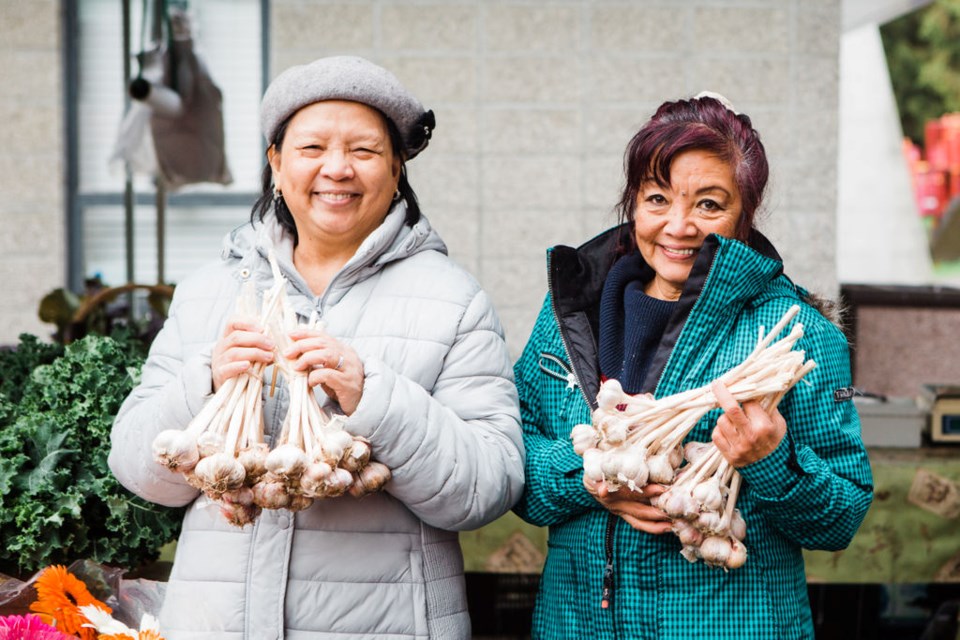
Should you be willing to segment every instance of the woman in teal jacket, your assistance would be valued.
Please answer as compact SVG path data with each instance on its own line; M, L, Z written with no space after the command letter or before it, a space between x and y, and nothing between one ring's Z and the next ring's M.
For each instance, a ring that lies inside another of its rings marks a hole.
M575 249L558 245L547 252L549 291L530 339L516 368L527 454L525 494L515 510L526 521L549 528L549 548L534 617L534 638L710 639L783 640L814 637L801 549L841 550L849 544L872 500L872 476L851 399L848 349L843 334L812 305L809 294L786 277L776 249L752 226L769 175L764 149L747 116L735 113L721 96L705 95L664 104L633 138L625 154L627 182L619 207L624 223ZM744 359L756 343L758 327L770 328L795 304L805 333L795 347L818 364L769 415L755 401L738 405L719 388L723 409L706 414L687 439L714 443L744 479L737 505L747 523L745 566L729 571L687 561L664 513L649 503L664 487L649 485L636 492L584 483L583 460L572 450L571 427L589 421L601 379L616 378L628 393L654 393L657 398L708 384Z

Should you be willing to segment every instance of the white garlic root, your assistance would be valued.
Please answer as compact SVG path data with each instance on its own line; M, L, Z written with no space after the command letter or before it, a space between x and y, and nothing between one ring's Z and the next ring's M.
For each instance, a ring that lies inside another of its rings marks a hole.
M741 483L741 476L723 457L712 443L682 443L704 415L719 406L710 384L656 400L651 394L627 395L616 380L610 379L601 384L591 424L576 425L571 433L574 449L584 459L584 475L596 483L604 482L611 492L625 486L632 490L650 482L668 485L668 490L651 502L673 519L673 529L683 545L681 554L693 563L702 558L709 565L733 570L746 562L746 523L735 506ZM745 360L719 378L738 402L757 400L769 411L776 407L787 392L816 365L793 347L803 333L803 326L796 322L786 336L773 342L800 310L793 305L767 334L760 326L757 344Z

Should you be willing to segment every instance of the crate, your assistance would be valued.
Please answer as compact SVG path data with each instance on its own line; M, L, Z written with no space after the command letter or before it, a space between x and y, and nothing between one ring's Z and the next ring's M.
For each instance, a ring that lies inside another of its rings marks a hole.
M854 401L860 418L862 438L866 447L881 447L912 448L921 446L928 418L928 412L912 398L888 398L884 400L857 397Z

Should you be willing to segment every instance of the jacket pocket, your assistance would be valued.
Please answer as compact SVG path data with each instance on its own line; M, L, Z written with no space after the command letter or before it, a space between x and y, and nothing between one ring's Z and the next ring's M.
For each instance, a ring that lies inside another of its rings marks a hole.
M540 587L536 600L533 625L533 639L585 638L578 609L582 604L583 596L580 576L571 550L564 547L550 546L541 578Z
M750 557L742 568L729 571L708 566L702 561L690 564L680 555L678 547L676 554L666 551L661 557L657 608L658 612L659 638L666 640L686 640L690 638L722 638L726 640L795 640L796 636L778 628L778 612L772 600L767 576L760 562ZM781 610L794 605L785 603L778 606Z
M579 397L579 383L570 365L561 357L548 352L542 352L539 357L539 366L541 374L540 387L544 396L545 406L556 408L556 415L561 425L565 424L571 412L571 407Z

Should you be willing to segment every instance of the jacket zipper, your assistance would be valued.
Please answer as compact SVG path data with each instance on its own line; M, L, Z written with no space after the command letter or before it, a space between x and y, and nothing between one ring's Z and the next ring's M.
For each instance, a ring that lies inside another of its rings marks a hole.
M610 513L608 517L605 535L605 564L602 585L601 607L609 610L613 618L613 626L614 638L618 636L616 626L616 618L613 614L614 600L615 580L614 535L618 517ZM552 300L552 312L559 331L560 337L574 376L579 380L580 378L575 359L573 358L557 312L556 300L553 295L552 274L552 252L548 252L548 258L547 281ZM674 348L671 352L657 381L654 391L658 389L668 368L674 356L676 349ZM704 281L704 285L697 297L698 302L716 264L716 255L711 263ZM596 408L586 394L583 385L578 385L587 404L592 409Z
M605 548L606 562L603 577L603 582L601 608L606 609L611 608L614 588L615 584L614 571L614 534L616 522L616 516L611 513L608 517L606 528L605 541Z
M605 538L605 565L602 583L601 606L604 610L609 610L613 621L614 637L617 637L613 606L614 578L614 533L617 517L610 512L607 523ZM577 369L576 359L572 357L572 352L563 331L556 305L556 300L553 295L552 274L552 252L549 252L548 259L547 280L552 302L551 309L562 343L574 377L578 380L582 379ZM594 403L590 401L582 384L577 384L587 405L591 410L595 408Z

